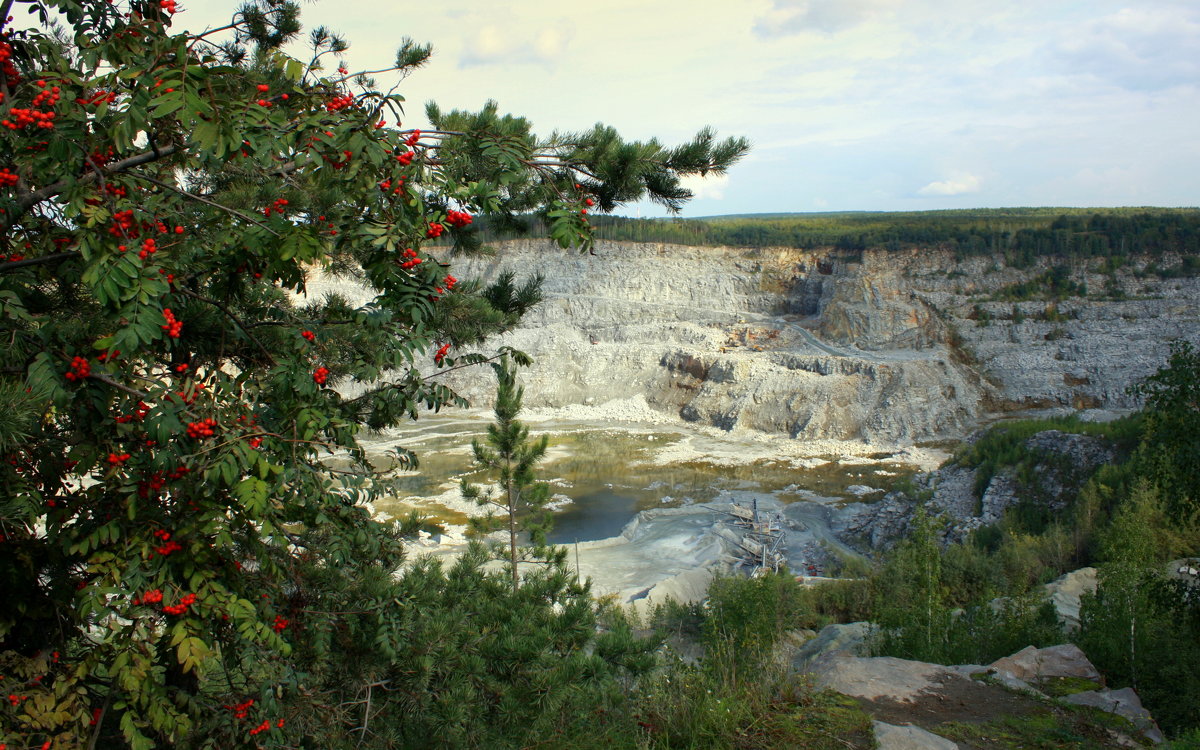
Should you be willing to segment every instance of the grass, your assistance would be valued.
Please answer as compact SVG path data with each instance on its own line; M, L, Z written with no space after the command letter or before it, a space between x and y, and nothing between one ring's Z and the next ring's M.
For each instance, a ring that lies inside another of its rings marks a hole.
M940 735L980 750L1088 750L1129 747L1118 737L1121 735L1148 745L1132 725L1120 717L1093 709L1056 706L1049 706L1044 710L1021 716L1008 716L985 723L950 722L937 726L934 731Z

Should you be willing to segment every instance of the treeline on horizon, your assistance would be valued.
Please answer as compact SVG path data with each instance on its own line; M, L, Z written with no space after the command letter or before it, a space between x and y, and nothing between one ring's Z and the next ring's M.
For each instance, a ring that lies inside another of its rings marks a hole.
M895 250L917 246L941 246L956 251L960 256L1001 255L1010 266L1025 267L1041 256L1070 257L1120 257L1132 255L1200 255L1200 208L1010 208L903 212L851 212L847 213L731 215L694 219L641 219L613 216L593 216L597 239L610 241L653 242L688 245L752 247L834 248L849 251L883 248ZM529 217L519 222L525 229L478 227L483 243L528 236L544 236L545 228L537 217Z

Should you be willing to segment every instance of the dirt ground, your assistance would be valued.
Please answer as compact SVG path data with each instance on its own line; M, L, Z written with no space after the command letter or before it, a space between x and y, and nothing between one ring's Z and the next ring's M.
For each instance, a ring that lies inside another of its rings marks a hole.
M995 686L955 675L944 680L938 688L923 692L913 703L886 699L858 699L859 706L876 720L898 725L912 724L953 740L964 750L1014 750L1018 748L1060 749L1125 748L1143 746L1141 738L1131 731L1127 733L1119 720L1096 712L1074 710Z

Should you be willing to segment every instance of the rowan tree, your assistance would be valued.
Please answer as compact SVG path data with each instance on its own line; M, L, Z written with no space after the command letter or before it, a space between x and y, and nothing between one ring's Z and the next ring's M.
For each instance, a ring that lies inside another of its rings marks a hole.
M315 743L323 747L375 737L369 687L378 674L341 687L313 658L350 663L372 641L396 679L414 674L395 659L428 657L398 646L428 644L449 613L414 612L387 586L403 557L401 540L414 526L374 523L362 505L385 485L357 439L364 428L382 429L462 400L437 380L438 374L500 356L457 352L514 323L530 299L454 279L445 260L452 247L470 249L472 217L537 212L563 246L590 247L587 211L647 196L673 208L688 197L679 176L722 171L747 149L744 140L716 141L708 130L680 148L621 141L610 129L539 139L525 120L500 115L492 104L476 114L430 110L434 131L403 127L404 98L381 89L374 76L405 74L428 62L431 48L404 38L394 60L352 73L345 40L322 26L309 30L307 60L281 51L301 30L297 3L271 0L246 3L222 29L181 31L176 0L3 0L0 19L22 8L33 14L33 29L9 25L0 42L0 405L0 602L1 742L10 747L214 746ZM589 601L585 588L547 573L542 617L568 616ZM355 279L370 296L366 305L304 296L318 274ZM333 572L359 570L354 603L323 610ZM322 728L310 718L366 690L366 713ZM423 571L427 594L468 579L487 590L487 575L468 560L455 579ZM573 625L563 653L578 651L587 617ZM484 669L448 691L498 680ZM503 672L512 680L538 663L532 655ZM326 466L331 454L348 459L349 470ZM416 458L401 449L393 465L410 467ZM442 726L461 726L466 717L447 714Z

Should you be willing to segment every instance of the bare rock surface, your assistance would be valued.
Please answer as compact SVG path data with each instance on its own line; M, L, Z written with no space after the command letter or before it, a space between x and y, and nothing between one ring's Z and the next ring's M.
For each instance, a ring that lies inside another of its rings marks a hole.
M491 281L507 269L543 273L546 300L500 341L532 354L538 363L525 377L527 406L556 408L637 395L663 415L724 429L753 429L804 439L856 439L895 444L939 435L960 436L991 410L1037 407L1128 409L1138 405L1125 389L1163 364L1171 338L1200 341L1200 278L1135 278L1144 259L1117 273L1124 299L1074 298L1058 301L993 302L996 290L1043 274L1051 262L1044 259L1027 269L1004 268L989 257L958 258L939 248L848 253L832 249L693 247L661 244L598 242L595 256L564 250L547 241L518 240L496 244L496 256L452 259L456 276ZM308 285L309 297L335 292L358 304L368 300L353 282L314 275ZM493 394L485 379L453 372L446 380L479 406L487 406ZM1102 290L1107 279L1079 265L1072 279Z
M886 699L903 702L915 700L921 693L935 689L944 682L957 676L954 671L945 666L890 657L856 657L843 654L831 654L813 663L810 668L817 685L849 696L871 700Z
M855 656L865 653L865 644L871 628L870 623L864 622L843 624L833 624L826 626L813 638L804 643L796 652L792 660L793 670L802 672L807 671L809 666L817 661L835 654Z
M1040 649L1030 646L1010 656L999 659L991 664L991 668L1009 673L1026 682L1040 681L1049 678L1078 678L1096 681L1102 680L1099 672L1082 651L1073 644L1064 644Z
M1099 675L1079 649L1070 644L1042 649L1028 648L999 660L989 667L978 665L945 666L890 657L857 657L842 651L832 651L806 665L816 685L851 696L874 719L880 748L949 748L957 745L938 734L944 728L949 734L957 726L1029 719L1044 721L1052 714L1088 734L1095 747L1141 747L1132 736L1111 726L1092 723L1067 709L1064 703L1089 706L1126 718L1148 741L1162 742L1162 734L1132 689L1087 691L1069 696L1059 704L1030 686L1038 680L1067 677L1099 680Z
M1116 690L1087 691L1066 696L1064 700L1069 703L1077 705L1090 706L1125 718L1141 731L1146 738L1156 743L1161 743L1166 739L1149 712L1143 706L1137 693L1130 687Z
M914 725L899 726L875 720L873 724L875 735L879 750L958 750L959 744Z
M1093 567L1085 567L1065 574L1043 587L1065 628L1069 630L1078 629L1080 622L1079 618L1081 601L1081 596L1086 593L1094 593L1097 587L1097 570Z

